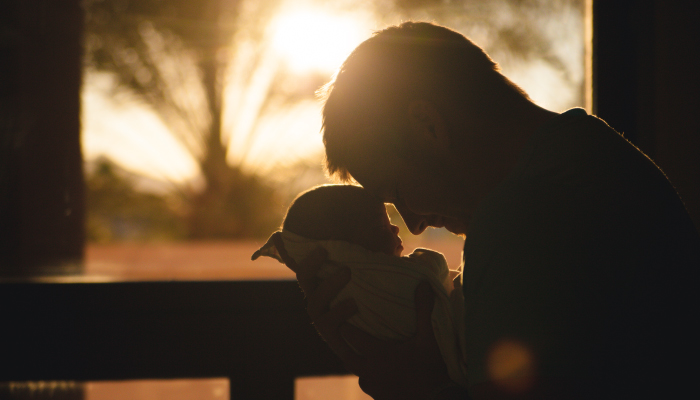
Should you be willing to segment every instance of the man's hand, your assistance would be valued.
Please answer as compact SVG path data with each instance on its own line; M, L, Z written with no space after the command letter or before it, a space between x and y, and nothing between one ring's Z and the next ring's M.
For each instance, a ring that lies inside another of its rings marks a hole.
M357 312L357 308L353 299L348 299L339 303L332 310L329 305L350 280L351 274L349 268L342 268L339 272L322 282L317 277L317 273L327 258L326 250L319 247L304 260L297 265L288 265L295 273L298 281L307 298L307 312L320 335L327 343L331 349L341 360L348 367L357 363L359 357L341 336L340 327L349 318Z
M433 332L431 317L434 301L434 294L429 284L423 281L417 288L415 296L417 324L415 337L402 343L391 343L379 340L348 324L342 325L341 330L343 336L362 356L357 364L350 367L360 378L360 388L376 400L411 399L427 399L438 388L452 384Z
M307 298L307 311L318 332L344 364L349 371L359 376L361 389L376 400L409 399L427 399L436 388L447 386L451 383L434 335L431 320L431 316L434 303L434 294L429 284L423 282L416 289L417 332L415 337L403 343L392 343L377 339L347 323L347 319L357 312L357 307L353 299L346 299L330 309L330 303L350 280L351 274L349 268L344 268L336 274L322 282L317 278L317 273L328 256L324 249L319 248L298 264L290 261L293 265L287 266L296 272L297 279Z

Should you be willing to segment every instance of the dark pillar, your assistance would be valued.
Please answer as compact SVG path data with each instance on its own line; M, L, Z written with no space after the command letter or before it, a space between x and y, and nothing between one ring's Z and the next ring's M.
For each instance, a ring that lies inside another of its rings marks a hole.
M700 120L697 115L700 108L700 45L700 25L697 18L697 13L692 11L694 2L666 1L656 0L654 11L655 35L653 45L655 52L654 80L655 102L654 112L655 116L654 127L658 134L655 140L654 158L675 185L698 229L700 229Z
M677 189L697 227L700 227L700 120L697 116L700 105L700 58L697 53L700 43L700 25L689 3L670 0L593 0L594 50L594 112L636 145L657 163Z
M650 45L653 41L653 0L594 0L593 21L594 26L593 49L593 58L594 112L619 132L653 158L654 146L653 114L653 86L650 81L654 70L654 53Z
M80 127L81 41L83 22L80 0L8 0L0 6L0 143L0 275L34 275L42 273L55 273L78 269L83 255L83 188L82 163L79 137Z

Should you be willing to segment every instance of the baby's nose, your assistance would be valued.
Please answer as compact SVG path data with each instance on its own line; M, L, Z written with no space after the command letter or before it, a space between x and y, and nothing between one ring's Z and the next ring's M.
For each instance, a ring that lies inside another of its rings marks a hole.
M392 232L395 232L393 233L398 234L400 230L400 228L398 226L391 224L391 228Z

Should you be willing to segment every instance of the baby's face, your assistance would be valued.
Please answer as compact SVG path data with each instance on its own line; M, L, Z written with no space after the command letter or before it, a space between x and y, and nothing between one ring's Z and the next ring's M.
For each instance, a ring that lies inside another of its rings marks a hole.
M398 234L400 229L395 225L391 224L385 206L381 203L381 208L377 207L365 216L363 221L358 221L360 226L356 231L352 242L362 246L370 250L396 256L401 256L403 249L402 242Z

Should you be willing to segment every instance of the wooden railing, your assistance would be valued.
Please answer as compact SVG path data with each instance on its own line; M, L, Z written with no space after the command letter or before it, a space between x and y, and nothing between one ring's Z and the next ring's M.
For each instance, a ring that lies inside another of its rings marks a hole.
M180 378L226 377L230 379L231 399L293 399L295 377L348 373L317 334L305 313L303 295L295 281L220 281L213 282L39 283L0 283L0 333L2 348L0 352L0 381L70 380L75 381Z

